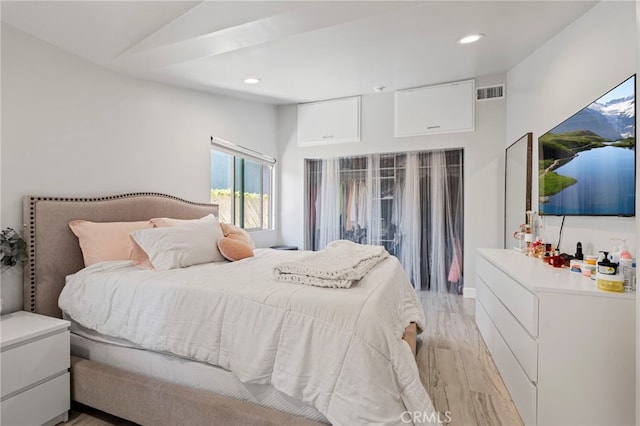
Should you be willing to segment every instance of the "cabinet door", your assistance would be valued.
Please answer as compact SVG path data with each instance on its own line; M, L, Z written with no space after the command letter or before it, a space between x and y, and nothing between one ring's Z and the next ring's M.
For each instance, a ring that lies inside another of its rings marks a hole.
M634 372L637 356L635 348L635 300L621 297L610 297L605 291L599 296L540 292L539 380L539 401L538 408L540 425L634 425L636 404Z
M474 80L468 80L454 83L404 90L395 93L395 136L399 137L435 133L474 131L474 107L473 96L475 88Z
M346 98L298 105L298 145L311 145L344 142L360 141L360 97Z

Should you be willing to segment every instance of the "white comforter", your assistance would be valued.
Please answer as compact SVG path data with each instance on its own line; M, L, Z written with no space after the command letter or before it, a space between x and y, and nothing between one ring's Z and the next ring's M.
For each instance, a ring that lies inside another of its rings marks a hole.
M81 325L109 336L125 339L151 350L167 352L220 366L231 371L243 382L269 384L286 394L312 404L334 425L377 424L405 424L416 411L424 418L433 413L432 403L420 381L416 364L408 345L401 338L405 327L412 321L424 328L423 311L397 259L389 256L356 285L348 289L321 288L278 281L271 278L274 265L285 260L294 260L305 252L256 250L256 257L232 263L223 262L200 265L178 270L154 271L137 269L128 262L104 262L90 266L69 277L59 300L59 307Z

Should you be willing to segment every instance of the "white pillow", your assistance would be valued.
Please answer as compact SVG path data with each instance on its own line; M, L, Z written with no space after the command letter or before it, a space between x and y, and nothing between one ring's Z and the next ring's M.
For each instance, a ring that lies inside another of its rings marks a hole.
M218 219L211 215L201 219L185 223L175 227L153 228L134 231L130 235L135 241L147 254L151 263L155 269L164 270L180 268L203 263L225 261L217 246L217 242L223 235Z

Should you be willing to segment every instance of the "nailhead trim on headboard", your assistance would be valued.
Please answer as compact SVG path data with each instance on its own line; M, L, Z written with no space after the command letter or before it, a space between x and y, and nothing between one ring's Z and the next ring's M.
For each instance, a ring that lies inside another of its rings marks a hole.
M153 196L171 199L195 206L210 206L210 204L204 203L198 203L185 200L178 197L161 193L151 192L139 192L108 196L98 197L89 197L85 198L79 197L61 197L39 196L26 196L29 202L28 221L28 227L29 231L27 236L28 252L28 256L25 273L29 277L28 306L30 312L35 312L36 306L36 270L35 266L36 256L35 233L36 219L35 221L36 211L35 206L38 201L83 202L94 202L105 201L144 196Z

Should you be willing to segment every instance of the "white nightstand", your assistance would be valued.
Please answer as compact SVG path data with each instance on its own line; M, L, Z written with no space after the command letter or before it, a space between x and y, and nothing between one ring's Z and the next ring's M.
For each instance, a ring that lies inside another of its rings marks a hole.
M69 322L54 318L22 311L0 316L0 425L52 425L68 420L68 411L70 407L70 347Z

